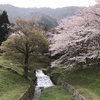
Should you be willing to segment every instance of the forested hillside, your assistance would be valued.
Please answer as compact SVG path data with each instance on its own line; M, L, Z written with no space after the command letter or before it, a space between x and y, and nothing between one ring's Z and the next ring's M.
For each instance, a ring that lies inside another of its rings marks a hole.
M26 18L34 17L37 18L41 18L39 17L47 15L57 20L60 20L64 18L65 17L73 15L79 10L83 8L84 7L66 7L53 9L51 8L44 8L46 7L42 8L21 8L13 6L8 4L9 5L0 5L0 9L2 10L6 10L7 11L9 16L11 19L18 16L22 16Z

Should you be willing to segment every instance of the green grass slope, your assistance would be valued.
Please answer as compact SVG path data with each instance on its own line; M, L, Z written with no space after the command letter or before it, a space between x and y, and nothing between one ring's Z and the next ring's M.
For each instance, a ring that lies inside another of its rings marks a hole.
M50 87L43 90L39 100L73 100L75 99L71 96L73 95L71 95L65 90L61 87L59 86L53 86L55 87Z
M8 59L10 58L6 59L5 58L4 56L0 56L0 66L3 66L5 68L10 68L15 71L22 75L23 75L23 71L22 67L17 67L21 64L17 65L19 64L13 62L10 60Z
M2 68L0 68L0 100L18 100L19 96L26 91L29 86L30 82L30 81L26 79L22 76L9 71Z
M74 86L77 90L87 98L87 100L100 100L100 68L89 68L85 69L77 69L70 71L65 71L65 70L61 72L61 74L59 78L59 79L67 82Z

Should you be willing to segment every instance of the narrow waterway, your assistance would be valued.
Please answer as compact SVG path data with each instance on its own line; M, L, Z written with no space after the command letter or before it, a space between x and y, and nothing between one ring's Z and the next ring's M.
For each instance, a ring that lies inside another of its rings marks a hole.
M36 73L37 80L37 84L35 90L34 96L32 100L38 100L40 96L41 92L42 87L43 88L45 88L49 87L54 86L54 85L51 80L50 77L44 74L43 71L39 70L37 70Z

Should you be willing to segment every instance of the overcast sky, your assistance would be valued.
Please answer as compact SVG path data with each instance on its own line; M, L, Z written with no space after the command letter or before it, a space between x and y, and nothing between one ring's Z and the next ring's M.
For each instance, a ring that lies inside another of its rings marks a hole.
M48 7L55 8L59 7L72 6L85 6L94 5L95 4L95 0L0 0L0 4L9 4L19 7Z

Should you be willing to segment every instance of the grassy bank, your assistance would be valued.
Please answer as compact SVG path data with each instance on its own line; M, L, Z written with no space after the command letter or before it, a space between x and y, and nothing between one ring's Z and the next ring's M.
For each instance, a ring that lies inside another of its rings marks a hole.
M7 70L1 69L0 70L0 100L18 100L19 96L23 93L24 93L27 88L29 87L30 81L26 79L22 76L18 75Z
M0 100L18 100L18 99L22 93L24 93L28 88L30 84L30 80L27 79L22 76L23 72L23 69L17 66L18 65L11 62L12 61L3 58L3 56L0 56L0 66L2 66L0 69ZM15 71L16 72L14 72L7 69L11 69ZM20 74L17 74L18 73Z
M17 71L21 76L23 73L23 69L20 67L18 67L19 65L15 63L8 59L6 59L2 56L0 56L0 66L3 66L5 68L10 68L15 71Z
M59 86L53 86L55 87L50 87L46 89L43 90L39 100L74 100L74 98L65 90L63 88Z
M75 69L71 71L62 70L62 72L60 69L60 71L57 69L55 69L54 73L60 74L58 78L59 79L69 83L74 86L77 90L87 98L87 100L100 100L100 68L89 68L85 69Z

